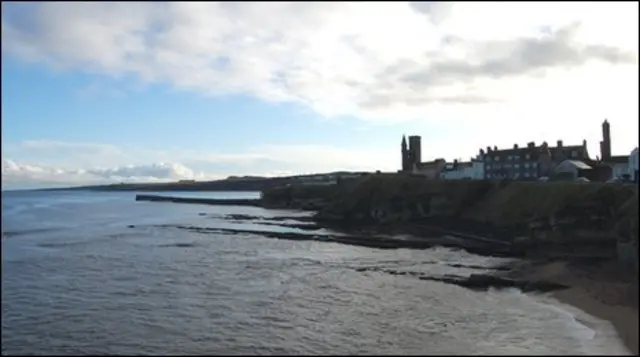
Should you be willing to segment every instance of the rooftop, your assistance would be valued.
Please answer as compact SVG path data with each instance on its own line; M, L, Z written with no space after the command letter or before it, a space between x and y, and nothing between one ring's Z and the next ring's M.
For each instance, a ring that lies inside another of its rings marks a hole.
M591 169L591 167L585 163L581 161L575 160L565 160L558 165L557 169L561 169L570 166L580 170Z

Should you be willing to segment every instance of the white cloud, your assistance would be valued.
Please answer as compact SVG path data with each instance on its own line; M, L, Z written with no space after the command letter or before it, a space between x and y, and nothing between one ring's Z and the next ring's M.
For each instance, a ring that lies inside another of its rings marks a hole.
M29 183L64 184L92 184L122 182L174 181L184 179L209 180L222 178L232 175L250 175L273 176L308 173L326 172L338 170L394 170L398 160L396 151L383 148L379 150L348 150L325 145L267 145L248 149L239 153L225 153L175 149L168 152L154 151L132 147L123 148L112 145L102 144L62 142L45 140L31 140L3 147L3 156L2 179L4 183L19 184Z
M574 82L569 69L583 77L602 79L615 66L628 66L623 75L604 79L606 85L633 87L638 83L628 75L637 71L638 3L435 3L431 2L323 3L191 3L187 2L163 3L103 2L81 3L44 2L36 4L3 4L2 37L3 49L23 59L45 63L59 69L77 69L112 76L134 75L146 82L166 82L178 88L212 95L246 93L268 101L292 101L302 103L325 115L354 114L363 119L390 121L439 116L447 113L442 107L464 104L466 112L492 101L531 106L531 95L541 96L538 101L549 103L550 98L544 94L553 89L590 101L595 97L601 102L617 104L602 88L588 90Z
M40 184L47 185L105 184L119 182L152 182L175 181L183 179L190 179L207 180L219 178L214 176L198 173L182 165L173 163L156 163L149 165L134 165L105 169L96 168L84 169L80 168L74 169L19 163L9 159L2 159L2 176L3 186L14 186Z

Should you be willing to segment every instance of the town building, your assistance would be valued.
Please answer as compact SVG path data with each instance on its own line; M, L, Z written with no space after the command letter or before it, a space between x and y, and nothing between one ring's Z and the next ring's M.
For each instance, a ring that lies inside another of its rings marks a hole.
M611 177L609 178L615 179L620 178L626 175L628 175L629 171L629 162L630 156L620 155L622 156L613 156L609 157L606 161L603 161L603 163L611 168Z
M550 176L553 172L554 167L561 162L568 159L580 161L584 161L589 159L586 140L580 145L565 146L562 140L558 140L556 147L551 147L545 142L538 146L533 142L528 143L525 147L519 147L516 143L512 148L499 150L495 145L493 148L487 147L486 152L481 149L480 154L484 159L484 170L486 179L510 179L533 180L545 176Z
M441 173L440 178L450 180L461 179L484 180L484 160L479 154L476 157L467 162L459 162L455 159L453 163L446 163L444 169Z
M587 148L587 141L583 140L581 145L564 145L563 140L558 140L555 146L551 146L546 142L536 146L535 142L530 142L525 146L521 147L516 144L511 148L505 149L499 149L495 146L480 150L476 157L467 162L459 162L447 163L443 158L428 162L421 162L421 137L413 135L407 138L403 135L401 145L401 154L402 164L400 172L418 174L431 179L502 179L537 180L542 177L560 176L585 177L591 180L604 181L612 178L617 178L628 174L633 180L638 181L638 151L637 147L629 156L612 156L610 124L606 118L602 124L602 141L600 141L600 157L594 160L590 158Z
M440 175L441 179L451 180L464 179L472 179L473 175L473 164L471 161L467 162L459 162L455 159L453 163L446 163L444 168Z
M607 179L617 179L627 175L633 176L629 174L630 170L630 155L623 155L613 156L611 148L612 142L610 132L610 123L605 119L602 125L602 131L603 139L600 143L601 154L600 159L601 163L611 168L611 176Z

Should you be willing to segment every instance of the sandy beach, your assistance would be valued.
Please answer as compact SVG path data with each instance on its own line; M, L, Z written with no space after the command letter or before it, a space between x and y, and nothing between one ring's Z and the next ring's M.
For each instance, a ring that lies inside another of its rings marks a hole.
M615 328L619 336L631 352L637 355L639 350L638 334L639 330L638 307L638 282L637 278L621 271L616 262L612 260L601 263L570 262L562 261L541 263L529 262L518 262L507 275L521 279L550 281L570 286L569 289L554 292L552 296L562 302L574 306L587 313L598 318L609 321Z

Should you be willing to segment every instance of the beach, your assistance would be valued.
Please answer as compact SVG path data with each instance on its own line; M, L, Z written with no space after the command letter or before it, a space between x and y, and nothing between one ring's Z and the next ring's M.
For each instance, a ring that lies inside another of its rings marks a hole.
M551 296L561 302L575 307L590 315L610 322L616 330L618 335L630 352L637 355L639 350L638 343L639 322L638 315L638 279L627 272L622 271L614 259L603 262L566 261L546 262L540 262L524 261L515 263L512 270L506 273L509 277L530 280L543 280L566 285L571 288L551 293Z

